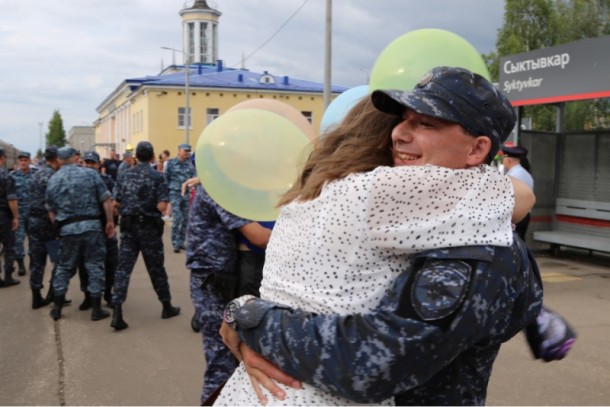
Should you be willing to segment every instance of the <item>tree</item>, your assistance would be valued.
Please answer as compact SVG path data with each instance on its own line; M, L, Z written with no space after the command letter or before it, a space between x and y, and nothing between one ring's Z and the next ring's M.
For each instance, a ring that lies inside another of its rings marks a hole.
M610 0L506 0L505 6L504 25L499 31L495 52L483 56L488 65L493 80L499 80L499 58L503 56L559 45L570 42L610 34ZM607 118L610 111L610 98L566 103L566 111L565 128L574 130L607 125ZM523 117L532 117L533 128L537 130L555 131L556 109L550 105L526 106L523 112Z
M63 121L59 110L55 110L52 118L49 123L48 129L48 133L46 135L46 146L54 145L58 147L63 147L68 143L66 138L66 134L63 125Z

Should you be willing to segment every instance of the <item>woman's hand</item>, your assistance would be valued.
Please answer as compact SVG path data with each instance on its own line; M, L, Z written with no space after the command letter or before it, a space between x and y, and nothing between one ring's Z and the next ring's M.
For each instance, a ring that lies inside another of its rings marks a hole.
M243 357L243 362L255 392L260 402L265 406L268 401L262 391L261 386L270 392L273 396L279 400L283 400L287 397L285 391L280 388L276 383L281 383L289 387L296 389L302 389L301 382L284 373L274 365L259 354L250 349L246 344L241 343L239 347L241 356Z
M276 382L281 383L289 387L296 389L302 389L301 382L284 373L274 365L259 354L250 349L246 344L242 343L236 331L223 322L221 326L220 333L224 343L238 360L243 362L254 390L260 402L266 406L267 399L262 390L261 386L268 390L273 396L280 400L284 400L286 396L285 392L278 386Z

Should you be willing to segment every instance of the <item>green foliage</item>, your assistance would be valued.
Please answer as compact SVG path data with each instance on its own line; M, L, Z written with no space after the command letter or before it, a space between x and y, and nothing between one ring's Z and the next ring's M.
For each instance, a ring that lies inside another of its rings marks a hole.
M49 123L48 129L48 133L46 135L46 146L54 145L59 147L63 147L68 143L66 138L66 134L63 125L63 121L59 110L55 110L53 114L52 118Z
M504 24L499 33L495 52L483 56L488 66L493 81L499 80L499 57L560 45L566 43L610 34L610 0L506 0L505 5ZM610 113L610 99L600 99L566 103L564 130L575 130L608 126L608 117ZM554 131L556 120L556 106L528 106L523 108L523 117L531 117L533 130Z

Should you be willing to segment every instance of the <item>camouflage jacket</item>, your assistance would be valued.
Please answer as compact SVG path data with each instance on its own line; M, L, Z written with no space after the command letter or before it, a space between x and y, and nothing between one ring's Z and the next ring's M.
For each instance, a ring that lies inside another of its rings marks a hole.
M68 164L63 166L49 178L45 197L47 209L56 213L56 223L69 222L61 227L60 236L79 234L90 231L102 231L100 220L100 204L112 196L98 173L88 168L80 167L74 164ZM75 219L83 219L75 222L70 221Z
M167 181L170 193L181 193L181 187L184 182L189 179L196 176L195 168L189 159L181 161L176 157L167 161L167 166L164 173Z
M253 221L240 218L226 211L215 202L202 187L198 185L193 203L190 210L189 221L187 228L186 257L186 267L192 270L199 270L205 272L225 272L234 270L237 248L235 230Z
M139 215L160 218L162 215L157 206L159 202L169 202L167 185L162 174L152 169L148 163L138 163L136 166L123 173L118 179L115 185L113 193L113 197L119 204L119 212L121 216L130 215L134 216Z
M48 212L45 205L45 194L49 179L55 173L54 169L45 163L41 165L39 169L32 177L30 185L30 217L47 218L48 216Z
M534 320L542 306L542 284L536 263L523 242L515 234L515 241L511 247L478 246L436 250L419 253L412 268L401 273L374 313L359 315L318 315L257 299L240 308L237 314L238 331L243 341L292 376L321 389L361 403L375 403L394 395L398 405L481 405L485 403L487 387L493 363L501 345Z
M14 179L17 193L20 217L28 215L30 204L30 186L32 182L33 176L36 171L31 169L26 173L22 172L21 169L16 169L10 173L11 177Z
M18 199L16 190L15 181L4 168L0 168L0 210L5 212L10 213L10 209L8 205L8 201L16 200Z

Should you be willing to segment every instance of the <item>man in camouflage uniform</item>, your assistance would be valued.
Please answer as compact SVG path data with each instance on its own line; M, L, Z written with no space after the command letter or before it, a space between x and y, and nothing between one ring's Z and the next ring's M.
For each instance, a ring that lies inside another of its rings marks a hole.
M189 218L187 238L186 259L186 267L191 270L190 281L190 291L195 313L196 322L202 333L202 345L206 362L201 399L202 403L226 380L230 377L237 365L237 361L223 343L218 333L222 320L222 313L228 301L233 298L237 285L235 268L238 248L236 232L240 231L246 238L264 248L268 241L271 232L256 222L240 218L226 211L213 201L202 186L197 186Z
M135 163L134 161L133 154L131 150L129 150L125 152L124 157L122 161L117 170L117 173L116 180L127 170L133 167Z
M18 280L11 278L14 271L14 264L15 254L14 250L15 232L19 225L18 205L17 196L14 180L4 168L6 160L5 151L0 148L0 242L3 246L5 265L4 263L5 278L3 281L0 277L0 287L6 287L19 284Z
M76 165L74 151L71 147L62 147L57 151L61 167L49 180L46 193L46 203L50 218L59 229L60 241L60 257L53 283L55 296L53 309L50 314L55 321L61 318L61 312L70 279L80 262L84 260L84 265L88 275L88 290L92 300L92 308L91 319L95 321L108 317L109 313L101 308L101 298L104 287L104 279L105 239L114 236L111 195L99 175L89 169ZM102 204L108 220L102 229L100 208Z
M183 195L181 191L182 184L189 179L195 177L196 171L189 158L191 150L190 144L180 144L177 157L168 160L165 175L168 184L170 201L173 217L171 239L174 252L177 253L185 249L184 245L188 221L189 199L189 192Z
M118 241L116 234L110 238L106 238L106 255L104 264L105 272L105 287L103 296L108 306L111 306L112 300L112 289L118 261ZM100 158L98 153L94 151L89 151L84 153L83 158L83 166L94 170L99 173L104 183L110 192L114 191L115 182L111 175L100 172ZM82 310L89 309L91 305L90 294L86 291L87 283L87 275L83 265L79 265L79 275L81 282L81 289L85 294L85 302L78 308ZM105 212L102 211L101 222L103 226L106 223ZM118 220L118 216L114 216L112 221L116 224Z
M523 242L516 235L511 247L478 246L433 250L416 254L414 265L401 274L374 313L362 315L318 315L249 297L236 298L228 307L225 316L231 327L237 328L242 340L286 373L321 389L361 403L374 403L395 395L397 405L484 405L492 366L501 345L534 321L542 306L542 286L536 263ZM484 78L459 68L436 68L425 76L412 92L394 91L374 91L372 101L379 110L408 119L407 110L415 111L426 127L439 120L426 122L426 116L458 124L473 136L487 136L490 140L488 158L493 157L514 126L515 116L509 101Z
M31 170L30 165L31 161L29 152L22 151L17 154L19 163L17 169L11 172L11 175L15 181L17 191L19 211L19 226L15 234L15 256L18 266L18 273L21 277L26 274L26 270L24 262L25 254L24 243L26 236L29 236L29 218L30 196L30 186L34 171Z
M115 205L119 207L121 237L120 242L118 266L113 287L112 302L114 310L111 325L116 330L126 329L129 325L123 320L122 305L126 299L129 282L138 254L141 250L144 261L155 291L163 306L162 318L167 319L179 314L181 308L172 306L170 289L167 275L164 265L163 231L164 223L161 217L167 205L168 199L167 185L163 175L150 166L150 162L154 156L153 146L148 142L144 141L137 144L136 151L137 165L126 172L118 178L114 191Z
M37 309L47 305L53 296L52 284L49 288L49 294L46 300L42 298L41 291L43 287L43 278L48 253L46 245L46 242L56 239L56 229L49 219L48 212L45 205L45 197L47 186L49 179L59 168L59 162L57 156L57 148L53 146L46 148L44 155L45 162L40 165L39 169L32 177L32 181L30 185L30 200L29 223L30 227L29 246L31 259L30 266L30 285L33 297L32 308Z

